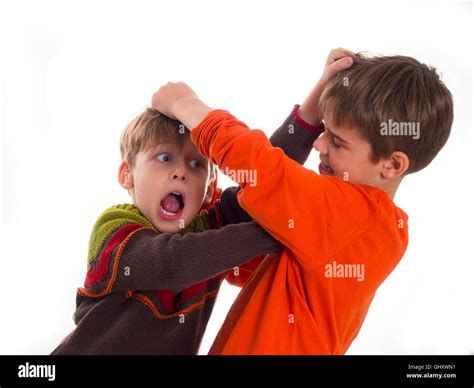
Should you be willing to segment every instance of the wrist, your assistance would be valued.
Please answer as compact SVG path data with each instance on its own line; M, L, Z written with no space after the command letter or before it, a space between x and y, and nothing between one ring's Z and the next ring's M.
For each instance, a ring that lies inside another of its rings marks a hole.
M326 84L325 78L321 78L301 105L298 113L302 119L315 126L319 126L322 122L322 118L321 114L319 110L319 101Z
M322 121L322 119L319 114L317 108L311 108L302 104L296 112L299 117L307 123L312 126L317 127L321 125Z
M206 116L212 109L205 104L198 98L193 96L193 97L182 98L176 102L173 108L173 113L176 118L181 122L190 130L196 127Z
M308 131L320 131L318 132L324 131L324 127L322 121L320 120L310 120L307 115L302 117L301 112L301 108L299 104L295 105L291 113L295 122L296 122L301 126ZM313 124L314 121L317 124Z

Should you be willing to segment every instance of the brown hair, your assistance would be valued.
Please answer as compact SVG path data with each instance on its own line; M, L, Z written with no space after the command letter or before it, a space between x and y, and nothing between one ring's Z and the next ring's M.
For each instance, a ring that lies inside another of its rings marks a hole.
M323 114L330 114L334 125L357 129L364 138L368 140L372 149L371 159L374 163L389 156L395 151L403 151L410 159L409 167L405 174L416 172L426 167L444 146L450 134L453 118L453 103L451 93L440 79L435 68L425 65L410 57L402 56L377 56L371 57L360 53L356 55L352 66L333 77L326 87L321 97L320 108ZM419 133L418 139L405 135L391 135L383 136L381 129L384 123L418 123Z
M131 121L124 130L121 136L120 143L120 150L122 159L133 166L136 156L139 152L147 149L155 145L168 142L176 144L181 148L185 139L189 136L189 132L181 122L171 119L152 108L148 108Z

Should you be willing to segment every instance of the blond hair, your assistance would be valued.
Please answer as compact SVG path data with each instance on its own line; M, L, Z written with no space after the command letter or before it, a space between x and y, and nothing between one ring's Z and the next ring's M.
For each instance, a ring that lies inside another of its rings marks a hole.
M174 143L181 149L185 141L190 135L190 131L179 121L171 119L158 111L151 108L148 108L136 117L127 125L122 134L120 140L120 151L122 160L127 162L130 166L134 165L135 159L138 153L161 143ZM216 177L213 166L210 162L210 182Z
M132 120L126 127L121 135L120 144L120 150L122 159L131 165L133 165L137 154L154 146L161 143L169 142L177 144L180 149L188 136L189 138L189 132L181 122L171 119L157 111L148 107L147 109Z

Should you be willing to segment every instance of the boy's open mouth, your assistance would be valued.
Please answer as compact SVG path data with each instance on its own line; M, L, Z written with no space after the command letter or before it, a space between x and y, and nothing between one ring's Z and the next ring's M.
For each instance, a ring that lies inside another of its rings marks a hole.
M326 164L322 162L321 162L318 167L319 171L321 175L334 175L334 173L332 169Z
M160 203L160 215L163 219L168 220L174 220L179 218L185 206L185 202L183 193L176 191L172 191L164 197Z

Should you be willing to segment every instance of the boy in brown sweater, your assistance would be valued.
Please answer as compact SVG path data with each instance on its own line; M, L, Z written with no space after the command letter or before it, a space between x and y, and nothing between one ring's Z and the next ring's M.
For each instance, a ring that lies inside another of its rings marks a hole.
M212 311L217 293L227 272L257 256L279 251L281 246L253 221L238 205L235 188L226 189L219 200L216 172L212 164L200 154L190 139L189 132L181 123L170 119L151 109L147 109L129 124L122 135L121 144L122 162L119 169L119 184L130 193L133 204L113 206L100 215L92 231L89 247L88 270L84 287L78 289L74 319L77 326L51 354L196 354ZM299 118L296 108L272 138L273 145L283 147L288 155L300 163L305 161L317 136L321 133L320 129L307 125Z

